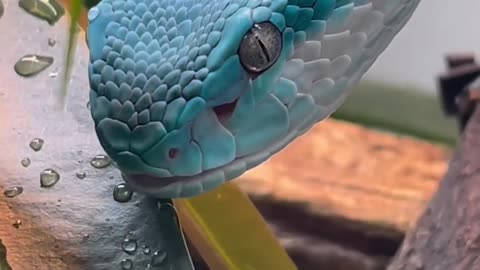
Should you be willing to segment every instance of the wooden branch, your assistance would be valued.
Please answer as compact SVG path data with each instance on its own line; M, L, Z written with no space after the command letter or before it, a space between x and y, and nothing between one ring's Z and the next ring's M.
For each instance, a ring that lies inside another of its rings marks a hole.
M449 169L437 192L429 204L423 215L418 221L417 225L409 232L398 254L388 269L393 270L461 270L480 269L480 260L479 256L480 248L480 108L477 108L468 125L462 137L462 141L451 160Z
M418 217L437 188L439 181L447 169L446 161L450 158L449 149L407 137L402 137L339 121L329 119L319 124L264 164L248 172L236 181L254 198L268 196L279 201L297 204L303 204L306 211L318 216L333 218L341 218L364 223L391 231L405 232Z

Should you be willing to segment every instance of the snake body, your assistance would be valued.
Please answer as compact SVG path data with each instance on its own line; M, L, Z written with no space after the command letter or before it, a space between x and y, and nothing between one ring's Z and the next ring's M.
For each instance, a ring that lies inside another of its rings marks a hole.
M408 20L418 4L420 0L103 0L90 10L87 37L90 54L89 74L91 111L99 141L107 153L124 173L126 181L137 191L161 198L190 197L210 190L262 163L338 108L350 91Z

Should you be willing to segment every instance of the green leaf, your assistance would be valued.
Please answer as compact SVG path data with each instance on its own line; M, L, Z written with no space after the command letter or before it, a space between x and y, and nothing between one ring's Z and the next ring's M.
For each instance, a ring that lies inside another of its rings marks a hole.
M293 270L297 268L284 249L279 243L263 218L246 194L234 184L228 183L211 192L189 199L179 199L174 201L179 214L182 225L188 237L211 269L218 270L261 270L265 269L286 270Z
M82 11L84 11L84 6L82 0L71 0L63 4L67 5L70 15L69 36L67 45L66 58L66 63L64 69L64 74L61 86L59 99L62 109L65 105L65 100L68 93L68 87L74 62L74 55L76 47L77 35L79 31L79 24L81 19ZM86 24L82 26L86 29Z
M193 262L192 261L181 229L176 210L171 200L163 200L158 202L160 219L161 222L158 227L158 234L164 241L164 247L162 250L168 255L169 261L167 262L160 262L159 266L168 263L171 269L194 270Z
M7 253L5 246L3 245L1 239L0 241L0 270L12 270L8 263L6 259L6 251Z

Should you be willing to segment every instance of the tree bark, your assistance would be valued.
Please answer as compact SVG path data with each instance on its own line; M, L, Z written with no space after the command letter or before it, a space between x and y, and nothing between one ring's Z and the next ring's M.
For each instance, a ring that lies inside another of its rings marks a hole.
M387 270L455 270L480 269L480 149L480 108L477 108L462 135L462 139L449 165L449 169L434 196L414 228L409 231L402 246Z

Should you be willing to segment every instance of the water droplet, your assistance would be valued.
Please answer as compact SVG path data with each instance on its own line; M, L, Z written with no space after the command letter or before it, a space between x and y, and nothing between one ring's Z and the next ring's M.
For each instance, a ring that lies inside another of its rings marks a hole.
M99 169L107 167L111 164L111 160L108 156L104 155L97 155L91 160L90 164L95 168Z
M145 244L142 248L142 250L145 255L149 255L151 253L151 249L147 246Z
M24 158L21 160L21 164L23 167L27 167L30 166L31 162L32 161L28 158Z
M63 8L59 3L54 0L20 0L18 5L29 13L41 19L45 20L52 25L56 22L61 18L65 12Z
M53 71L55 72L50 72L49 75L50 78L56 78L58 75L59 74L58 71Z
M48 44L50 47L54 47L56 44L56 40L52 39L53 38L48 38Z
M113 197L115 201L123 203L131 200L133 193L128 187L126 184L122 183L115 186L113 192Z
M122 244L122 250L128 254L132 255L133 254L136 252L137 248L137 241L134 239L125 238Z
M174 206L172 202L170 200L166 199L161 199L163 200L158 200L157 203L157 207L160 209L169 207L167 208L174 208Z
M98 16L100 14L100 10L96 7L92 7L89 11L87 17L88 15L88 20L91 21L95 20Z
M52 169L46 169L40 173L40 179L41 187L46 187L46 188L54 186L59 180L60 178L60 174L56 171Z
M23 187L19 186L15 186L15 187L8 188L8 189L4 191L4 195L9 198L13 198L23 193Z
M76 172L76 177L79 179L84 179L86 177L86 173L84 172L78 172L77 174Z
M121 264L122 270L131 270L133 267L133 263L131 259L125 259L121 261Z
M30 143L29 145L31 149L33 149L35 151L40 151L42 149L44 142L44 140L40 138L34 138Z
M152 267L162 266L164 267L169 265L167 258L167 253L164 251L156 251L153 255L150 263Z
M22 223L22 221L18 219L12 224L16 229L17 227L17 229L21 227Z
M54 59L48 56L34 55L25 55L14 65L14 69L18 75L26 77L32 76L37 74L42 71L48 67L53 63Z

